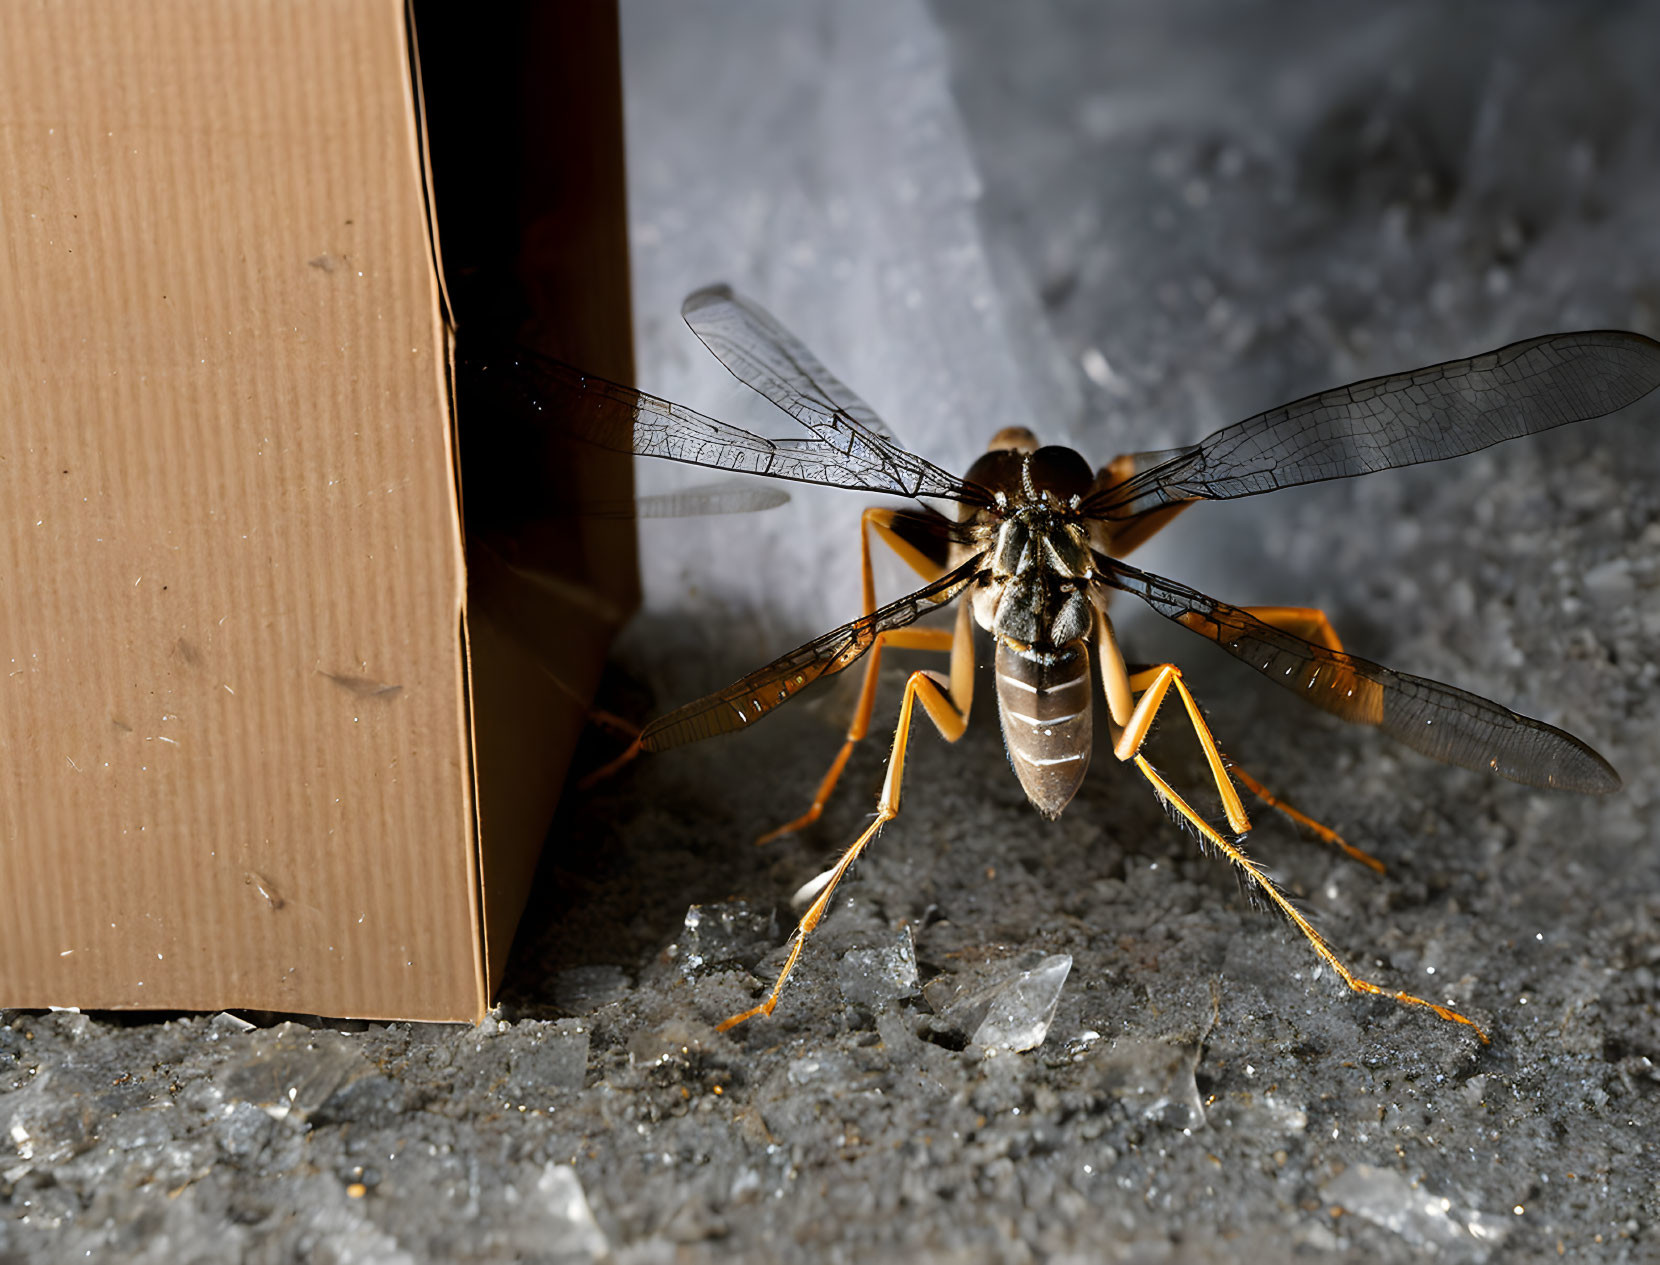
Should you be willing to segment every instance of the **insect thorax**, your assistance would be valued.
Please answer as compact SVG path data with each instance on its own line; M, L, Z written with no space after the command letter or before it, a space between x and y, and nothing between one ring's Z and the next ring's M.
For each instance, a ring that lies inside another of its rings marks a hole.
M1075 516L1075 498L1063 502L1045 491L1032 496L1006 497L998 503L1003 518L988 532L987 567L972 599L976 620L996 638L995 668L1000 717L1009 759L1031 802L1047 816L1057 816L1075 794L1088 768L1092 743L1090 640L1096 616L1088 595L1092 564L1087 526Z
M1087 637L1093 625L1093 613L1086 591L1092 569L1087 528L1060 506L1040 501L1009 508L987 549L988 568L972 598L977 623L1014 648L1040 657L1057 653L1074 642Z

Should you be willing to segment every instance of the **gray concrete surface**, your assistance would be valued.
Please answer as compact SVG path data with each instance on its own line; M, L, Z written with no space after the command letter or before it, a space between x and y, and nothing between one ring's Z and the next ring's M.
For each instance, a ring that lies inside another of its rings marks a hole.
M1225 864L1202 856L1133 776L1104 757L1059 822L1027 807L1002 753L986 691L961 743L914 742L903 810L845 887L774 1018L719 1036L712 1025L753 1000L780 962L789 895L867 820L884 769L886 737L864 744L820 825L763 850L748 840L801 809L836 744L847 691L805 697L744 735L642 761L593 791L568 795L496 1021L479 1028L7 1012L0 1033L0 1260L640 1261L1651 1260L1660 1249L1660 1107L1657 651L1660 647L1660 403L1448 464L1192 511L1136 561L1236 602L1319 603L1361 654L1490 696L1584 735L1624 773L1625 790L1600 800L1546 794L1441 766L1309 710L1180 630L1124 614L1132 655L1181 661L1225 748L1262 779L1387 863L1380 878L1261 811L1250 843L1363 975L1450 1001L1490 1029L1491 1047L1425 1013L1347 994L1284 923L1251 907ZM855 7L633 6L627 13L641 295L675 295L719 269L796 327L926 455L955 464L1002 421L962 398L912 428L897 377L949 380L954 343L909 335L929 307L885 306L884 267L988 305L973 369L1054 433L1098 456L1179 442L1306 391L1555 329L1611 326L1660 333L1660 135L1654 15L1637 6L996 5L889 9L873 53ZM845 569L859 499L831 497L822 539L789 518L702 523L655 539L652 605L625 642L608 703L645 716L733 677L857 610ZM871 210L840 177L899 161L916 120L957 129L974 183L946 182L975 214L941 228L952 264L878 240L915 197ZM990 989L1063 954L1072 959L1042 1046L1020 1054L977 1044ZM880 55L909 77L887 154L850 142L820 162L836 111L887 99L814 80L815 65L853 76ZM642 312L642 377L659 388L701 353L661 300ZM829 192L854 203L825 222L865 224L808 270L798 241ZM1163 726L1155 759L1186 787L1203 773L1179 726ZM901 346L863 380L846 354L848 332ZM666 393L711 412L748 407L690 386ZM687 194L698 216L673 211L676 177L723 176ZM723 268L719 237L732 232L752 246ZM878 713L898 702L897 664Z

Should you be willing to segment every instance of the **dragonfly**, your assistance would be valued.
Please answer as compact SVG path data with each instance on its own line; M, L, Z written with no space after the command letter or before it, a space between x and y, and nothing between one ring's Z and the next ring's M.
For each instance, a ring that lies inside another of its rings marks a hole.
M975 684L975 626L990 634L998 711L1008 758L1031 803L1054 819L1076 795L1091 759L1097 678L1114 758L1135 768L1170 814L1237 869L1248 891L1284 916L1350 990L1426 1009L1489 1040L1480 1026L1454 1008L1358 977L1244 847L1251 825L1239 788L1380 871L1375 860L1284 802L1224 755L1177 663L1131 666L1122 654L1107 607L1114 593L1127 593L1327 713L1382 732L1431 758L1541 788L1603 795L1622 785L1613 767L1582 739L1469 692L1376 664L1345 650L1328 616L1315 607L1234 606L1127 563L1126 556L1189 506L1462 456L1500 442L1617 412L1660 386L1660 343L1637 333L1607 330L1546 334L1478 355L1335 387L1249 417L1186 447L1122 455L1096 470L1075 449L1041 444L1028 428L1003 428L962 478L906 449L883 419L761 306L718 284L690 294L681 311L690 329L736 378L790 415L801 433L769 438L525 350L482 362L463 357L463 369L493 377L496 396L603 448L727 471L903 498L913 504L866 507L860 525L862 614L717 691L649 722L629 751L655 752L751 727L813 683L864 662L864 681L845 738L805 813L763 837L762 842L815 822L871 724L883 649L946 653L947 667L908 673L876 815L830 867L795 894L802 912L775 983L759 1003L719 1024L720 1031L773 1012L839 882L899 809L907 746L919 710L949 743L966 732ZM1198 741L1224 820L1214 823L1146 759L1143 748L1160 710L1174 705ZM912 593L878 605L872 567L872 538L892 549L925 582ZM951 628L916 621L955 600L959 606Z

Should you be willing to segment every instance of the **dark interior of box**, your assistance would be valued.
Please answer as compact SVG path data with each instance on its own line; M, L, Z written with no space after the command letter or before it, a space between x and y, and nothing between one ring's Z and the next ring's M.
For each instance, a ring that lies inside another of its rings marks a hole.
M638 601L632 521L575 512L596 499L625 505L633 493L630 461L570 440L555 419L530 412L477 366L508 360L521 345L616 380L633 380L622 137L621 73L614 6L498 5L481 14L436 2L414 5L438 250L458 355L454 389L468 580L468 638L490 975L494 988L555 802L612 638ZM504 64L502 49L526 50Z

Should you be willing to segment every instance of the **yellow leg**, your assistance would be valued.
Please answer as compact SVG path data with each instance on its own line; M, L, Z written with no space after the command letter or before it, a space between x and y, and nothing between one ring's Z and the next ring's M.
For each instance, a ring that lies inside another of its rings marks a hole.
M1179 668L1167 663L1135 673L1128 678L1131 691L1140 695L1129 721L1115 740L1114 753L1120 761L1136 760L1139 766L1144 764L1139 753L1158 710L1172 686L1177 691L1209 765L1231 829L1237 834L1249 832L1250 823L1222 756L1193 696L1186 686Z
M633 740L619 755L609 762L583 777L577 784L579 790L588 790L612 776L638 756L642 748L637 727Z
M1483 1044L1490 1043L1487 1034L1470 1019L1449 1008L1401 991L1388 989L1357 977L1338 958L1326 942L1292 903L1249 858L1237 843L1224 838L1187 805L1138 752L1132 759L1164 803L1182 815L1207 842L1241 870L1307 939L1317 955L1355 992L1390 998L1400 1004L1427 1008L1443 1019L1471 1027Z
M812 898L797 927L786 962L765 1001L720 1023L716 1030L724 1032L758 1015L772 1015L787 980L799 960L807 937L824 917L837 884L881 828L898 815L903 774L915 704L920 701L929 719L948 742L956 742L965 730L972 699L972 629L967 602L962 603L953 636L950 680L935 671L914 671L907 681L889 763L875 818L831 868L801 890Z
M1232 781L1236 781L1259 800L1308 830L1323 842L1380 873L1386 872L1383 864L1369 854L1350 844L1336 831L1301 812L1275 795L1229 757L1220 753L1208 728L1198 713L1196 705L1173 665L1141 671L1128 679L1131 690L1145 691L1131 721L1133 725L1140 717L1139 732L1133 735L1128 724L1119 737L1115 752L1122 759L1132 756L1139 748L1152 719L1151 711L1144 712L1150 702L1155 709L1164 695L1158 684L1160 675L1168 671L1174 674L1174 681L1164 683L1165 690L1173 682L1180 691L1215 776L1218 759L1226 772L1216 781L1226 806L1229 802ZM1250 826L1237 824L1243 816L1242 807L1238 819L1229 811L1230 825L1240 834Z
M1306 607L1259 606L1245 608L1257 619L1331 650L1341 652L1343 646L1329 618L1322 609ZM1271 793L1230 759L1229 766L1235 778L1252 794L1312 833L1320 840L1380 873L1386 872L1383 864L1372 856L1348 843L1334 830L1298 811Z
M1357 977L1337 958L1333 950L1291 902L1244 852L1238 840L1228 840L1194 811L1139 753L1160 703L1172 686L1176 688L1207 757L1234 831L1240 835L1250 827L1228 773L1238 778L1249 791L1378 871L1383 868L1375 859L1346 844L1336 833L1282 803L1251 777L1222 756L1176 666L1168 664L1127 675L1128 689L1141 697L1115 741L1115 755L1133 762L1163 802L1190 824L1209 845L1242 870L1270 901L1307 938L1316 953L1353 991L1390 998L1400 1004L1425 1007L1445 1020L1470 1026L1484 1045L1490 1040L1480 1026L1454 1010L1400 991L1387 989ZM1337 651L1342 647L1325 614L1312 608L1255 608L1255 616ZM1126 671L1114 645L1114 654L1102 656L1103 673L1123 675ZM1114 697L1113 680L1108 681L1109 699Z
M945 652L952 649L953 635L950 630L935 628L903 628L879 634L868 653L860 697L843 743L816 791L808 809L798 817L760 836L756 841L759 846L809 826L819 818L850 757L855 745L867 735L874 706L883 647ZM894 512L874 507L865 509L861 521L861 584L864 615L877 609L870 548L870 532L873 528L906 562L930 581L942 573L934 564L909 545L890 528Z
M641 753L640 726L602 709L595 708L552 671L544 670L548 680L579 709L585 714L588 722L610 732L630 739L622 753L606 764L583 777L577 784L579 789L586 790L610 777Z
M1368 853L1350 844L1331 828L1307 816L1272 793L1230 758L1224 757L1232 777L1250 793L1267 805L1309 831L1321 841L1381 874L1387 872L1384 864Z

